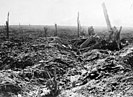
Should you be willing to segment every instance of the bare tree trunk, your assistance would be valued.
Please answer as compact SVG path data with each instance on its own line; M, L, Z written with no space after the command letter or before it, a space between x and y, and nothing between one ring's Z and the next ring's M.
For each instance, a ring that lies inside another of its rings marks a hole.
M6 24L6 31L7 35L6 36L8 40L9 38L9 12L8 12Z
M80 37L80 24L79 17L79 13L78 11L77 22L77 36Z
M55 31L54 36L57 36L58 31L57 28L57 24L55 24Z
M109 34L109 36L108 40L110 41L112 38L114 32L111 25L107 11L105 3L102 4L102 5L105 18L108 30Z
M105 3L102 4L102 5L105 18L108 30L109 31L113 30L112 29L111 25L107 11Z

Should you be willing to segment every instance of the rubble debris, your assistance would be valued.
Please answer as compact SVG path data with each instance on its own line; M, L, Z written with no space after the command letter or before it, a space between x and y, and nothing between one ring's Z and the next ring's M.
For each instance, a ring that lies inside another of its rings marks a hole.
M95 34L89 37L85 38L80 38L72 40L68 40L62 39L58 37L47 37L47 42L46 39L42 37L31 42L32 43L21 41L17 42L13 42L9 40L1 43L0 46L0 87L2 94L0 91L0 96L6 96L5 92L9 96L13 95L17 96L26 97L35 97L32 95L43 97L69 97L77 95L81 95L81 97L88 97L90 96L95 97L100 96L100 97L104 96L108 96L112 95L116 97L117 93L122 96L127 95L133 95L131 91L133 90L132 85L132 74L133 76L132 70L132 66L133 44L127 45L124 39L119 40L121 44L125 44L121 49L118 48L116 41L108 41L107 39L103 39Z

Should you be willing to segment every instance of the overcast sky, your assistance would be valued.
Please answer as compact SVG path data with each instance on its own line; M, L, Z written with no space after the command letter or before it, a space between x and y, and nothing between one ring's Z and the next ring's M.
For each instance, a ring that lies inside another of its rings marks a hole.
M101 5L103 1L105 2L108 12L110 20L112 25L119 26L129 26L133 27L133 1L131 0L0 0L0 24L4 24L5 22L8 11L10 12L10 24L16 24L16 25L20 23L21 24L48 25L52 25L56 22L59 26L60 25L76 26L76 21L77 13L79 10L81 26L82 25L87 26L93 25L94 26L106 26L106 23L104 18L102 6Z

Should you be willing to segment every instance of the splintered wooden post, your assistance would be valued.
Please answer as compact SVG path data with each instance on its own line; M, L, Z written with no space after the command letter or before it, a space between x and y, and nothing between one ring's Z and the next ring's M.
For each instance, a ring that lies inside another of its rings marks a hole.
M112 31L112 29L111 25L107 11L105 4L106 3L102 3L103 10L106 22L108 30L108 31Z
M9 38L9 12L8 12L6 24L6 28L7 36L6 36L8 40Z
M78 11L77 22L77 36L80 37L80 26L79 17L79 13Z
M57 24L55 24L55 31L54 36L57 36L57 32L58 34L57 29Z

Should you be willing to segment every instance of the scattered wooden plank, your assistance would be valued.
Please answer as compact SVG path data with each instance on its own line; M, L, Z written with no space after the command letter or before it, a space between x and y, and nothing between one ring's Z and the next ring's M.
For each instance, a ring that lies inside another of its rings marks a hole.
M88 47L89 43L90 43L97 38L94 37L92 36L88 38L80 45L80 48L84 48Z

